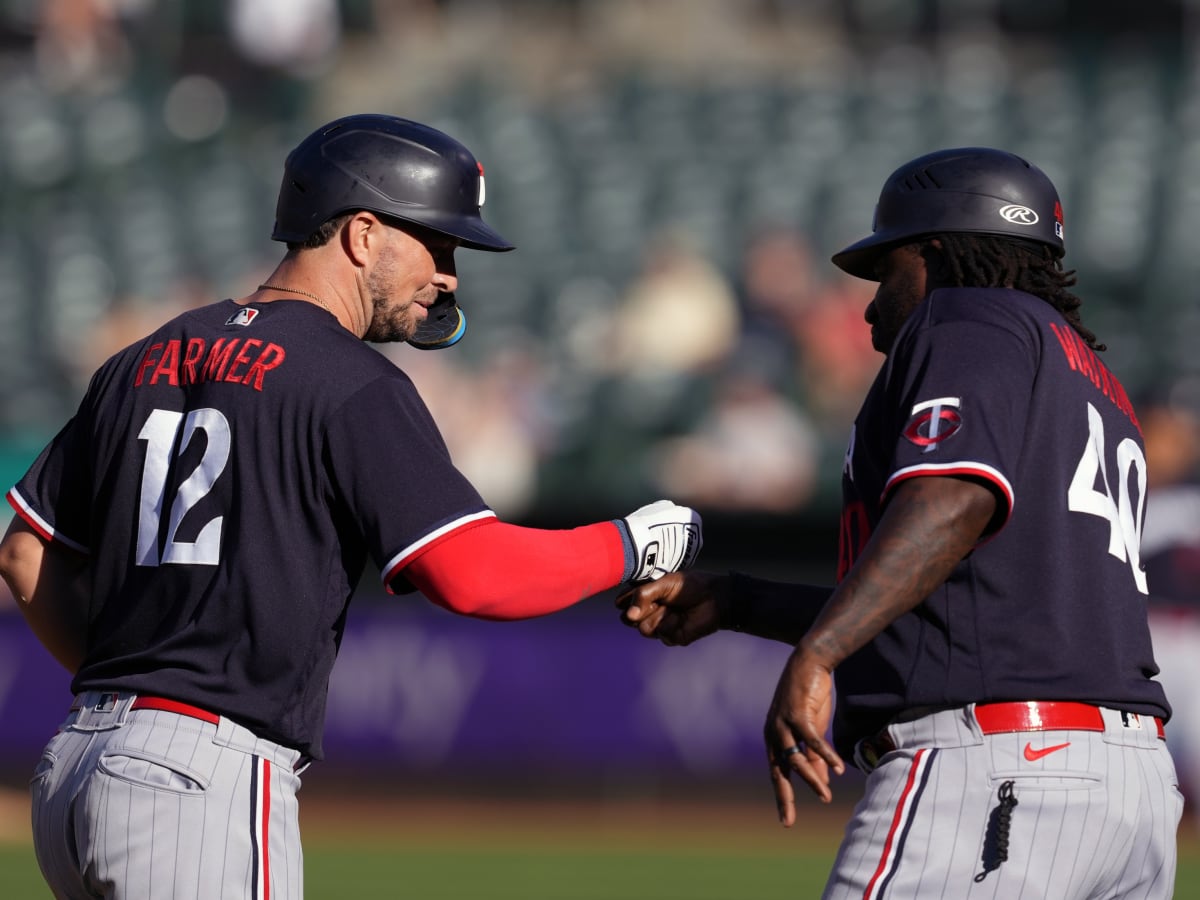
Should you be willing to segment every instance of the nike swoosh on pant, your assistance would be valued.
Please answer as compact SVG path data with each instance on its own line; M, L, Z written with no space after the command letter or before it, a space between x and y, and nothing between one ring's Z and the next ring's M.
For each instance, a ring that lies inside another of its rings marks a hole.
M1024 755L1025 759L1031 762L1037 761L1046 756L1054 752L1065 748L1069 746L1070 742L1045 747L1035 750L1028 741L1024 749Z

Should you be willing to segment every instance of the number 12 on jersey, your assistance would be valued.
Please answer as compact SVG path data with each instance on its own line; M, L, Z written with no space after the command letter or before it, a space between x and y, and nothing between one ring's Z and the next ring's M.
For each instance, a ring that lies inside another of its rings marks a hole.
M176 536L183 518L210 491L228 462L231 445L231 431L228 421L220 411L212 408L202 408L187 413L158 409L152 411L137 437L146 444L145 460L140 487L136 565L153 566L167 564L218 565L223 517L212 518L201 527L194 541L177 541ZM196 467L178 486L172 498L166 496L172 458L179 459L196 436L197 431L205 432L206 444L202 457ZM169 501L170 507L166 536L160 552L159 539L162 515Z
M1140 562L1140 550L1147 482L1147 468L1144 452L1134 439L1126 438L1116 447L1117 479L1116 497L1110 485L1106 463L1104 427L1100 412L1088 402L1089 436L1067 492L1067 502L1070 510L1100 517L1110 523L1108 553L1130 565L1137 588L1143 595L1148 593L1146 576ZM1131 497L1130 485L1131 476L1137 480L1137 497Z

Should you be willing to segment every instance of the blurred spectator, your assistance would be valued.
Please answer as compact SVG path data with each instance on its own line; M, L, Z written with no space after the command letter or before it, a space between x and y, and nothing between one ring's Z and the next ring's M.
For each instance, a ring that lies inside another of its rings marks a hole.
M1150 593L1150 622L1156 661L1174 714L1165 730L1183 785L1200 790L1200 378L1177 382L1144 403L1138 410L1146 446L1149 486L1141 551ZM1193 802L1192 812L1200 819L1200 807Z
M771 378L750 359L731 366L729 373L718 376L714 399L691 433L662 442L652 453L657 488L705 511L796 513L814 493L819 447L815 430L796 404L776 389Z
M872 349L868 329L863 327L863 314L874 293L873 285L840 273L831 272L830 279L797 319L797 340L801 350L801 379L811 413L841 441L845 439L865 393L880 368L883 358Z
M803 402L827 440L842 441L848 430L864 393L882 361L872 348L861 318L874 289L868 283L842 275L828 261L815 260L808 235L796 229L783 227L762 230L749 241L742 262L742 298L745 310L745 336L758 352L788 361L794 372L794 381Z
M821 289L822 277L817 270L821 265L814 257L809 237L793 227L764 227L750 236L741 260L741 290L744 309L744 332L753 343L763 347L774 345L773 355L777 354L795 360L797 320L805 309L813 304Z
M699 251L693 240L685 232L669 230L650 239L644 252L642 269L628 289L614 320L613 367L618 375L652 379L663 378L672 379L701 373L727 357L737 343L740 323L735 294L723 273Z
M230 0L229 13L230 33L234 44L248 61L265 68L277 69L298 77L308 77L329 65L339 45L341 33L341 18L338 0Z
M456 358L453 351L424 353L407 348L385 348L387 354L404 354L397 361L417 384L437 423L456 466L469 478L492 509L500 515L512 519L519 518L535 502L540 454L542 396L545 384L534 358L519 347L511 347L484 360L477 370L463 365L461 357Z
M114 81L121 82L128 76L132 62L132 50L121 28L118 15L123 8L134 12L148 3L135 0L123 3L100 0L42 0L38 6L37 36L35 42L35 61L40 82L55 91L102 88Z

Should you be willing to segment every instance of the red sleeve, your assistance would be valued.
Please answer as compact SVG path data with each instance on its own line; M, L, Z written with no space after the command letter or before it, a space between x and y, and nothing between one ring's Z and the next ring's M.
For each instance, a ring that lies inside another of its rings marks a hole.
M505 620L525 619L555 612L620 583L625 570L624 543L619 529L614 522L603 522L567 530L530 529L493 520L454 533L433 545L404 568L403 575L432 602L456 613L484 619Z

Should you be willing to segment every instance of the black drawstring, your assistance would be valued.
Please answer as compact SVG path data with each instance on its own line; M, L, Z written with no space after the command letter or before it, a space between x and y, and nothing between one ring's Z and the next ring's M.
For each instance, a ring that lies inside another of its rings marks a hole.
M1014 782L1009 780L1002 783L998 792L999 804L991 813L983 850L983 859L984 869L973 878L977 882L981 882L993 871L1008 858L1009 839L1012 810L1018 803L1013 791Z

